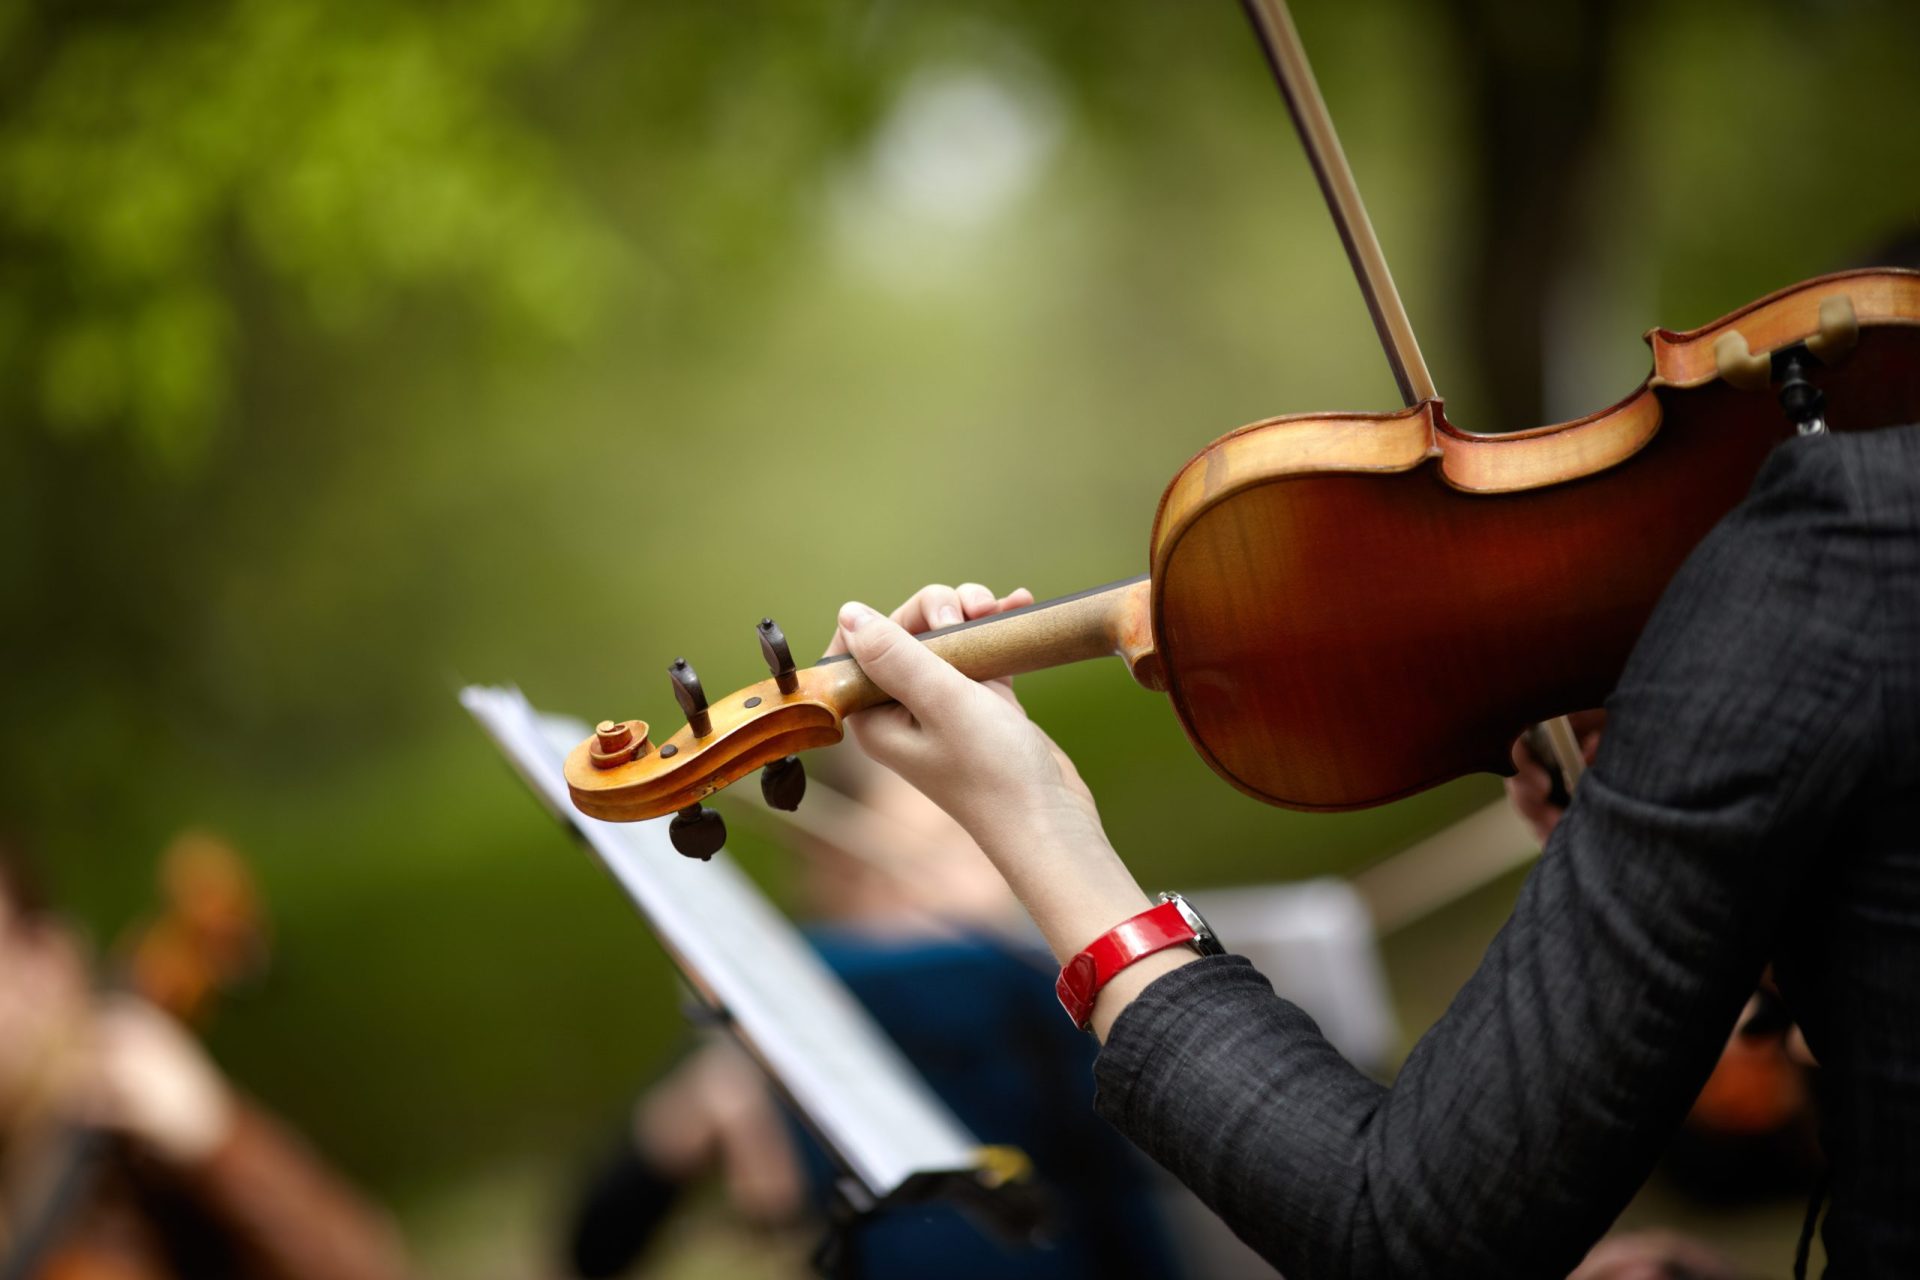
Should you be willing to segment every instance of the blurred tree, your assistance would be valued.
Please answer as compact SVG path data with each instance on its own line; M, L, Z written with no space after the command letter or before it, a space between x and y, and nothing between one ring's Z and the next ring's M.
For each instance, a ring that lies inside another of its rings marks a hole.
M1462 56L1460 91L1471 102L1471 128L1480 145L1469 150L1463 166L1473 194L1463 289L1485 398L1485 419L1467 425L1482 431L1520 430L1548 423L1545 388L1550 301L1563 283L1568 263L1582 255L1580 205L1594 189L1593 175L1621 28L1629 15L1619 0L1585 0L1553 7L1525 0L1451 0L1447 7Z
M0 241L11 282L0 317L0 359L10 418L29 417L62 434L125 427L144 451L178 467L196 461L227 404L244 328L230 290L242 262L301 300L324 327L348 328L410 287L453 286L469 305L531 333L578 336L593 320L629 265L624 246L563 176L548 144L503 97L513 77L551 55L577 26L577 6L540 0L482 0L460 5L244 0L210 6L15 2L0 23Z

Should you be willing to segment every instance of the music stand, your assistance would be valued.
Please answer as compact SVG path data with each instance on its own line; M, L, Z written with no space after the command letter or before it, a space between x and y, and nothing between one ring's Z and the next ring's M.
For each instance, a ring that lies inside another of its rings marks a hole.
M1011 1148L982 1146L930 1089L797 931L723 851L705 864L680 856L669 843L665 819L619 825L586 817L571 806L562 769L567 751L591 732L585 723L537 711L517 689L474 685L461 690L461 700L543 804L576 834L625 891L698 997L759 1065L820 1142L840 1172L830 1237L818 1261L827 1274L844 1274L850 1256L842 1237L861 1217L887 1207L935 1198L950 1198L1004 1236L1027 1238L1040 1224L1025 1154Z

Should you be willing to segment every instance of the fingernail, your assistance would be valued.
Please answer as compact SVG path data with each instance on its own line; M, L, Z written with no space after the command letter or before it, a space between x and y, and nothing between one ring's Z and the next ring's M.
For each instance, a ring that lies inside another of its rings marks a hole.
M963 619L958 609L950 605L942 607L938 610L934 621L936 626L945 627L959 624Z
M840 610L838 617L840 627L850 633L855 631L868 619L873 616L873 611L866 606L857 602L847 602Z

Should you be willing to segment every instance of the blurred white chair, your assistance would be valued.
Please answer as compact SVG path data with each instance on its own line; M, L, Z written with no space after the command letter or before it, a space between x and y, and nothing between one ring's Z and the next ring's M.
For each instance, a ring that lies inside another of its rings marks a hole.
M1297 1004L1314 1019L1330 1043L1361 1070L1377 1075L1390 1066L1398 1047L1398 1033L1369 907L1351 882L1332 876L1307 881L1237 888L1200 890L1188 895L1231 951L1247 957L1271 982L1278 993Z

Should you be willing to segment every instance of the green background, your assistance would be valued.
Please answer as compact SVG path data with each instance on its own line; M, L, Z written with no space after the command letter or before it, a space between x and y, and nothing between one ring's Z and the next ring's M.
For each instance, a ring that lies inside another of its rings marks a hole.
M228 1007L211 1037L220 1059L429 1235L457 1188L491 1183L527 1219L682 1035L665 961L612 887L532 802L454 701L464 681L518 682L539 705L584 715L671 719L665 663L684 653L716 690L759 678L752 623L769 613L814 651L844 598L890 606L923 582L971 579L1051 596L1141 572L1159 490L1191 453L1234 425L1282 412L1397 408L1393 385L1263 61L1235 4L1075 3L339 3L237 0L203 5L0 3L0 820L34 847L62 901L104 941L150 901L153 856L183 826L222 830L255 858L276 920L276 967L265 989ZM1546 5L1300 0L1298 20L1453 419L1485 431L1522 427L1490 388L1487 327L1546 335L1549 414L1570 418L1613 402L1645 376L1644 329L1700 325L1771 289L1854 260L1920 218L1920 13L1903 3ZM1364 815L1306 816L1266 809L1218 783L1188 749L1166 705L1108 663L1025 678L1026 705L1081 764L1120 847L1147 882L1191 888L1358 866L1494 796L1481 778ZM1474 76L1491 55L1524 65L1600 24L1595 122L1564 197L1550 306L1489 318L1468 281L1508 175L1490 174ZM784 857L743 831L736 848L778 894Z

